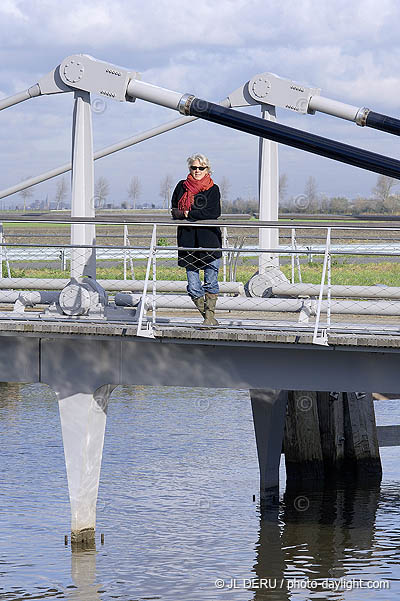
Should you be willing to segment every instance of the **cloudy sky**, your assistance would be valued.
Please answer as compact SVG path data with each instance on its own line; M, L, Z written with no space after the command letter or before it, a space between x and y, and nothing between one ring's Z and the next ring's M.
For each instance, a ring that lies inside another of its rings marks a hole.
M110 0L106 2L67 0L2 0L0 5L1 59L0 97L6 97L31 86L70 54L85 53L141 73L144 81L214 101L221 100L257 73L269 71L322 89L321 95L394 116L400 117L400 53L398 29L400 6L396 0L365 0L361 4L340 0L324 3L319 0L288 0L279 3L256 0L206 0L190 3L174 0ZM95 162L95 175L106 177L110 183L110 199L118 203L126 199L129 180L136 175L140 177L143 191L140 201L160 202L160 180L168 173L176 180L186 177L186 157L196 151L206 153L212 161L215 182L225 176L231 182L231 197L256 195L258 142L256 138L209 123L198 121ZM72 93L32 99L1 112L1 189L69 161L71 148ZM320 194L353 196L369 194L376 181L374 174L280 145L280 171L288 177L288 196L301 193L309 175L316 177ZM101 112L93 113L94 145L96 150L178 117L176 112L141 101L132 104L108 101ZM398 141L392 136L321 114L300 116L279 108L279 122L394 157L398 156ZM57 180L52 180L35 188L35 198L54 197ZM12 196L11 203L22 202L17 196ZM259 115L259 108L249 111Z

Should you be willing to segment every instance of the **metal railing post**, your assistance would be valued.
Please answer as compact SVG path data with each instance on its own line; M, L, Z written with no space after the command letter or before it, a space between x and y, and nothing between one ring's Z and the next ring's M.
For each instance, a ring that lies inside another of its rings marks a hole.
M295 284L295 264L297 267L298 273L299 283L302 283L302 279L300 261L298 253L293 252L291 255L292 278L292 283ZM296 231L295 228L292 228L291 232L292 248L291 246L292 251L297 251Z
M228 241L227 232L227 228L225 225L222 229L222 247L225 248L227 247L227 239ZM222 256L223 262L223 281L226 282L227 260L226 262L227 257L225 252L224 251Z
M295 257L294 253L295 247L295 231L293 227L291 230L291 248L292 252L291 257L291 283L294 284L295 282L294 270L295 268Z
M152 322L154 327L156 321L156 271L157 249L157 233L156 235L157 230L157 226L158 225L154 224L154 236L156 245L154 246L153 253L153 272L152 295Z
M313 338L313 344L316 344L328 346L327 335L326 329L322 331L321 336L318 336L318 332L322 302L323 292L328 262L328 258L330 255L330 249L331 229L330 226L327 230L326 246L324 256L323 268L322 273L320 289L317 308L315 325L314 329Z
M127 278L127 252L128 251L124 250L123 267L123 279L126 280ZM124 236L123 243L125 249L127 245L128 234L128 230L127 225L124 225L124 230L123 228L124 234Z
M8 256L7 249L5 245L5 240L3 224L1 222L0 227L0 245L1 243L0 252L0 276L2 279L3 275L3 263L4 259L5 259L7 270L8 278L11 278L11 274Z
M2 279L3 275L3 246L1 246L0 249L0 276ZM3 225L4 224L0 223L0 241L2 245L4 242Z
M144 330L142 330L142 325L145 308L147 297L147 293L150 270L151 264L155 254L156 238L156 224L154 224L153 227L151 242L147 264L143 291L141 299L137 331L137 336L150 337L154 337L150 323L147 324L147 328Z
M332 253L328 252L327 264L328 270L328 274L327 287L328 285L327 294L327 299L328 303L327 312L327 331L331 330L330 329L331 323L331 254Z

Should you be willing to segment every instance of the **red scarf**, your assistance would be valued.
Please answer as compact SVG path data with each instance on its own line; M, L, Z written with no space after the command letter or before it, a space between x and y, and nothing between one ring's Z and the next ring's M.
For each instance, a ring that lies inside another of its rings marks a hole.
M209 189L215 184L208 173L200 180L196 180L189 172L189 174L183 184L185 191L181 197L178 202L178 209L184 211L188 211L192 206L194 202L194 196L199 193L205 191Z

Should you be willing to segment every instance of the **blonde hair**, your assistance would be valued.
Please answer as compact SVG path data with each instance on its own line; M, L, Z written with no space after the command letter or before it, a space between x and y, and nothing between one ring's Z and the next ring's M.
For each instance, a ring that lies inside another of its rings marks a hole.
M207 172L211 174L211 165L209 160L205 155L201 154L194 154L189 157L188 156L187 163L190 171L190 168L196 160L200 163L201 166L206 166L207 168Z

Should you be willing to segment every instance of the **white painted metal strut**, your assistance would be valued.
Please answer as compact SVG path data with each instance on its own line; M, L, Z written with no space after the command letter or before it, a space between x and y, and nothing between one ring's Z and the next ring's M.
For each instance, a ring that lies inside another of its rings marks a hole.
M8 108L31 98L39 96L41 93L37 83L36 85L22 92L18 93L14 95L0 100L0 110Z
M94 202L94 180L93 157L92 125L91 120L90 93L80 91L75 93L75 103L73 120L72 183L71 217L91 218L95 217ZM71 224L71 246L85 245L92 246L92 248L71 248L71 277L78 278L83 276L96 277L95 224L83 223Z

